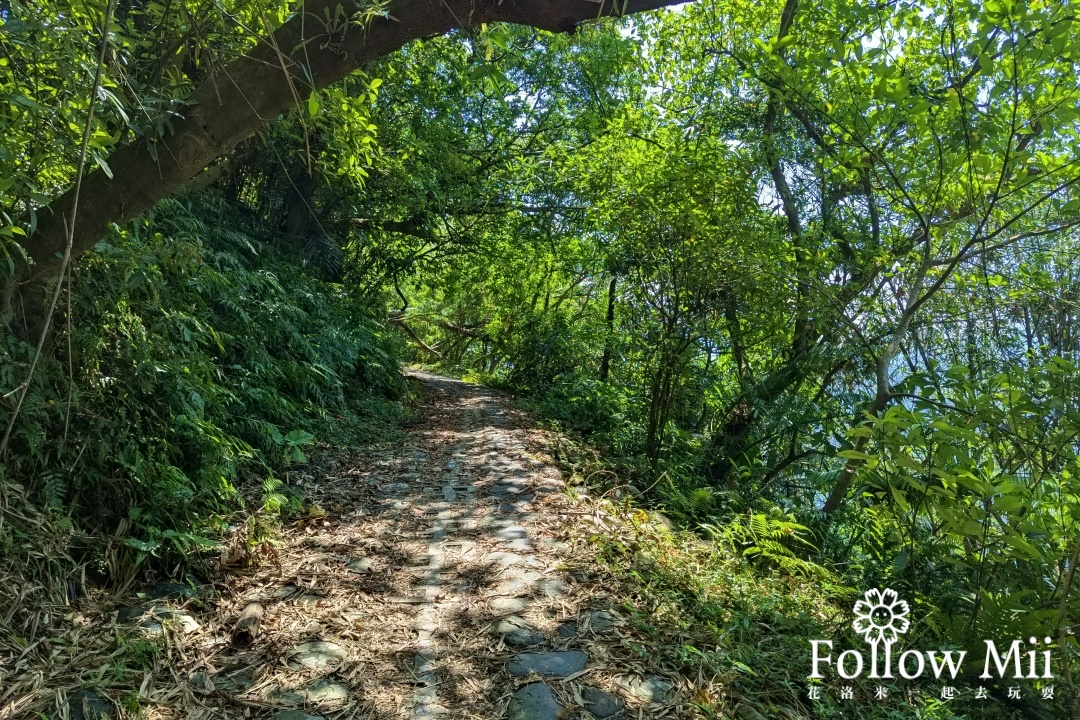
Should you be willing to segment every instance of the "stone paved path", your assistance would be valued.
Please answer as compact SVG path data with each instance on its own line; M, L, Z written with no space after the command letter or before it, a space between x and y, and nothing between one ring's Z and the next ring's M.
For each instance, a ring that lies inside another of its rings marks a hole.
M534 430L490 389L416 372L424 389L425 403L403 446L369 452L304 483L311 504L306 518L288 531L276 556L224 588L215 619L193 610L185 654L193 658L187 667L171 670L183 687L174 693L176 713L158 703L148 717L253 717L295 720L371 718L405 720L439 717L523 720L667 716L674 684L647 671L618 640L621 621L616 614L594 608L587 590L562 572L568 549L559 538L573 512L557 470L541 460L543 449ZM266 607L261 633L250 648L233 648L226 635L240 612L251 601ZM153 603L126 612L127 621L161 626Z

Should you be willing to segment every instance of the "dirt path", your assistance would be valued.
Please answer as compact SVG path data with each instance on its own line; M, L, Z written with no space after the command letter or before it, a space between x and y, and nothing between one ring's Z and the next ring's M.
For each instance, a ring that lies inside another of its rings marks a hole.
M488 389L417 372L426 400L403 446L359 455L306 484L310 518L287 531L276 562L265 562L247 574L234 575L213 610L192 611L187 634L181 616L166 629L179 643L170 656L181 660L155 672L142 692L148 717L408 720L432 717L526 720L671 716L674 679L649 675L642 658L635 658L617 615L599 610L589 587L562 570L574 564L567 530L576 513L556 469L545 461L545 437ZM229 643L228 633L244 606L258 601L266 610L256 642L243 650ZM120 615L133 623L140 610L156 612L152 603Z

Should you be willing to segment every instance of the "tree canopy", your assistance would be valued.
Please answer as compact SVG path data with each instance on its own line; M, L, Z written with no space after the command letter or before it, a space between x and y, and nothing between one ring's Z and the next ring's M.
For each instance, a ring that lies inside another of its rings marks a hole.
M860 588L889 585L916 601L922 633L939 647L967 646L986 636L1052 637L1067 680L1075 663L1080 506L1080 333L1080 26L1069 3L965 0L705 2L548 0L487 2L405 0L376 4L105 0L0 2L0 254L8 290L0 408L10 471L44 504L64 509L81 501L54 480L84 462L92 484L123 476L133 489L112 511L131 518L140 543L154 544L227 506L243 469L306 444L285 436L347 405L350 377L374 396L398 397L392 369L396 356L508 389L548 422L590 443L635 495L711 541L729 542L761 572L812 576L840 602ZM105 426L126 449L116 458L92 445ZM121 397L130 432L101 408ZM1016 711L1025 717L1055 717L1034 699Z

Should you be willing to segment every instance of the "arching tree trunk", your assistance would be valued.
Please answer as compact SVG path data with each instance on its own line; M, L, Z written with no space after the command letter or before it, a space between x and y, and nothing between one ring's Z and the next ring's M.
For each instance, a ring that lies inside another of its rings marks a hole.
M343 16L341 0L308 0L294 16L263 41L250 54L214 71L188 98L183 118L175 123L172 134L152 141L135 143L119 149L107 159L114 177L96 171L85 178L73 231L72 256L76 258L100 240L110 224L126 222L174 192L269 121L296 106L311 91L335 83L359 67L391 53L412 40L439 35L461 26L478 27L483 23L510 22L552 31L572 31L580 22L602 15L637 12L675 4L676 0L628 0L624 3L602 0L601 5L583 0L392 0L383 15L363 27L348 21L330 28L326 19ZM66 225L72 221L73 192L69 191L52 202L26 247L30 262L22 264L4 285L2 298L4 319L10 323L18 303L22 303L25 334L35 338L44 322L48 282L59 273L68 239Z

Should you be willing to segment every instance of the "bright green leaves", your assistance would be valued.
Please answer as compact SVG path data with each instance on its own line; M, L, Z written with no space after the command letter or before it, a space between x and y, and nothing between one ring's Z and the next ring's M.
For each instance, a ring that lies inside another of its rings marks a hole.
M504 71L507 61L520 51L514 47L514 29L502 23L491 25L483 23L479 32L472 36L472 61L466 75L469 83L477 85L509 109L506 96L515 93L519 89Z
M496 49L500 49L505 52L509 52L512 34L505 25L501 24L490 25L483 23L474 40L477 50L485 62L492 62Z
M284 160L282 149L300 160L305 169L310 166L321 178L344 183L353 191L363 187L377 152L377 127L372 121L372 107L377 100L382 79L356 74L342 83L308 95L300 117L289 118L261 132L263 141L276 147L270 152L272 161L278 168Z
M381 78L375 77L377 78L372 78L368 84L368 94L369 102L372 103L376 102L378 90L381 86L383 82Z
M308 432L300 430L293 430L283 435L275 428L272 433L273 441L284 448L284 460L286 464L292 463L305 464L308 460L301 448L312 443L315 439L314 435Z
M501 100L503 95L512 91L514 87L497 65L486 62L480 62L470 69L468 75L469 80L482 86L486 83L490 88Z
M770 40L768 39L754 38L753 42L755 46L765 54L770 55L780 55L782 51L795 45L797 38L793 35L788 35L779 39L774 38Z
M863 452L851 449L846 449L838 452L836 456L848 459L861 461L868 469L872 469L878 464L878 458Z
M1045 365L1026 368L1014 365L1006 371L974 383L970 369L958 364L928 375L913 377L904 399L872 424L859 429L859 434L871 434L873 450L865 454L881 462L866 463L861 474L875 516L899 523L927 523L939 541L950 543L949 562L975 572L990 589L1002 584L1033 589L1042 586L1038 579L1056 573L1057 553L1070 540L1080 499L1067 480L1078 462L1072 439L1080 429L1080 414L1065 415L1062 392L1080 379L1080 366L1059 358Z
M318 95L315 91L312 91L308 98L306 105L308 116L313 118L316 117L321 109L322 105Z
M9 218L0 215L0 268L9 273L15 272L17 262L25 261L26 256L25 251L21 244L26 235L26 231L21 226L12 224ZM4 189L4 182L0 180L0 194Z
M213 64L220 64L254 40L242 27L260 27L252 8L229 2L135 3L116 13L104 39L102 24L108 1L74 2L14 3L4 12L0 44L0 176L14 181L0 190L0 210L15 218L33 218L33 209L55 196L73 181L83 129L92 101L95 111L87 169L110 174L106 158L122 142L139 138L155 138L168 131L188 92ZM97 96L89 97L102 41L109 43Z

